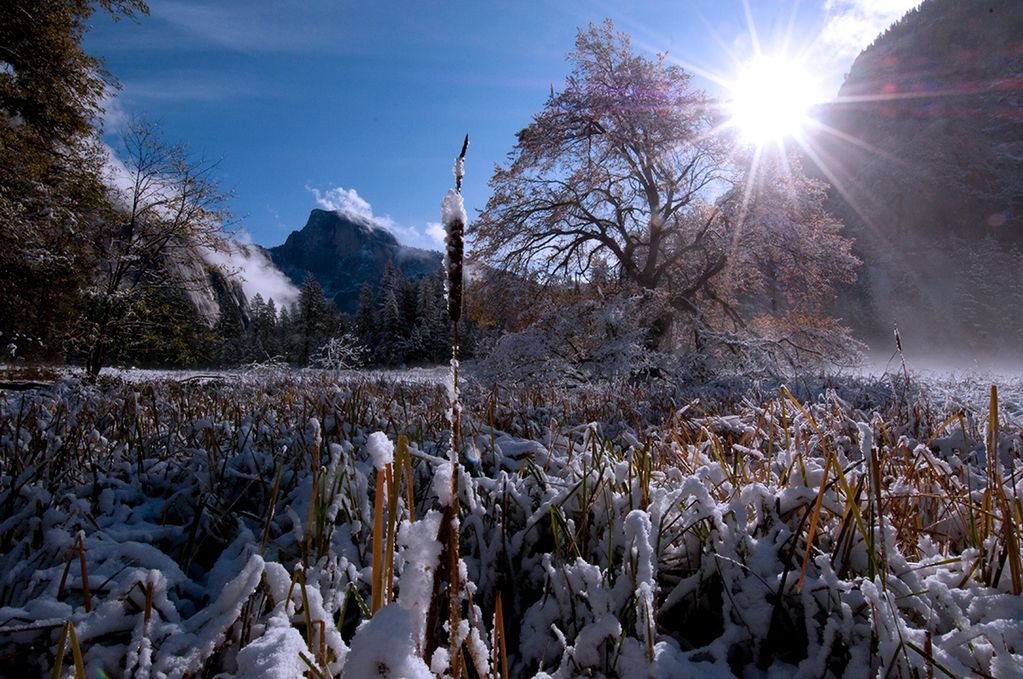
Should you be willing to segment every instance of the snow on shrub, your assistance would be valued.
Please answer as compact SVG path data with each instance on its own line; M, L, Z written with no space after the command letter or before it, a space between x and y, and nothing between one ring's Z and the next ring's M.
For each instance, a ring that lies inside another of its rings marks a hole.
M789 675L812 676L1011 675L1023 660L1019 514L1021 425L1018 389L986 402L958 397L947 384L933 390L934 403L955 403L953 411L851 381L814 391L808 379L799 401L786 389L627 387L466 388L462 447L480 452L471 474L459 468L461 558L467 603L460 630L467 662L485 674L498 662L493 645L495 599L501 593L511 676L563 677ZM7 673L30 677L51 672L64 625L72 622L88 675L265 677L321 676L430 676L450 666L433 580L442 558L442 503L451 489L445 385L356 378L333 384L322 373L274 374L201 382L107 381L91 386L66 379L47 392L0 393L0 633ZM370 610L376 471L389 465L394 475L388 502L393 594L374 616Z

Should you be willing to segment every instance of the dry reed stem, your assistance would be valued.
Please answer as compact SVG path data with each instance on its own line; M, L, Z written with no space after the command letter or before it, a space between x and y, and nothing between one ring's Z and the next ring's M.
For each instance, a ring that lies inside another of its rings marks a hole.
M147 581L145 592L144 624L147 630L152 616L153 606L154 585L151 579Z
M86 679L86 675L82 653L74 626L71 621L67 621L64 626L62 633L59 640L52 675L52 679L59 679L63 671L63 663L67 645L69 641L71 646L74 665L75 665L75 679Z
M412 463L409 448L407 436L399 436L397 441L395 453L395 459L399 469L398 473L403 476L405 485L408 519L410 523L415 523L416 519Z
M499 590L496 595L495 606L495 620L494 627L495 633L494 654L499 654L500 666L500 675L497 674L498 663L496 657L494 662L495 674L503 679L510 679L506 646L506 638L502 594Z
M371 612L374 614L382 608L384 599L384 568L383 557L384 535L384 501L386 493L386 472L380 468L377 472L374 506L374 524L372 542L372 570L371 593Z
M396 490L392 464L386 464L385 469L387 502L388 506L388 517L386 531L386 538L384 550L384 565L382 577L383 604L387 605L392 599L395 537L397 525L398 494Z
M450 459L452 467L450 502L445 508L443 519L448 528L446 549L447 555L449 649L451 675L458 678L462 672L461 641L458 636L461 625L461 608L459 495L461 419L461 405L459 401L459 324L463 302L464 224L460 218L455 217L444 225L446 230L448 293L448 311L452 326L452 362L451 443ZM463 161L468 147L469 139L466 135L456 163L456 193L461 191Z
M86 612L91 612L92 608L91 594L89 586L87 565L84 544L84 532L79 531L72 546L69 550L64 569L58 588L57 599L62 600L66 593L66 582L74 556L78 554L82 583L83 604Z

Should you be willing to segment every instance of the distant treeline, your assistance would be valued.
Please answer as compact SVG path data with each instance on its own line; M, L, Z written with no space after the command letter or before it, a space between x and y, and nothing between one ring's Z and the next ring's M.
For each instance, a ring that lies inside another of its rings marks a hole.
M451 333L445 306L444 280L441 273L409 281L397 267L389 264L376 292L370 285L363 286L355 316L339 313L333 302L326 299L319 283L311 275L301 287L297 302L282 307L258 294L244 307L224 301L215 327L207 327L184 291L178 291L152 308L151 331L142 332L120 346L110 357L115 364L151 367L233 367L274 362L300 367L322 364L324 347L333 340L347 348L361 366L391 366L445 363L451 355ZM461 355L472 356L477 340L476 324L471 321L464 325Z

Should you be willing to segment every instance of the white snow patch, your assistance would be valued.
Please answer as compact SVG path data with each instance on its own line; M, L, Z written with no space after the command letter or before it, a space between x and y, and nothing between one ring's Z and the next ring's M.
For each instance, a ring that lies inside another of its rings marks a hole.
M457 222L461 223L463 227L468 223L467 214L465 210L462 195L454 189L449 189L442 203L441 220L450 235L450 230L453 224Z
M299 631L293 627L282 610L268 619L266 628L262 635L252 641L239 651L237 658L240 679L299 679L305 676L306 666L299 654L311 655Z
M434 679L434 675L419 655L412 637L412 624L410 611L393 602L382 608L356 631L344 670L345 676L358 677L380 677L394 679Z
M366 446L369 457L374 467L378 470L383 470L385 467L393 462L394 445L383 432L374 432L368 437Z

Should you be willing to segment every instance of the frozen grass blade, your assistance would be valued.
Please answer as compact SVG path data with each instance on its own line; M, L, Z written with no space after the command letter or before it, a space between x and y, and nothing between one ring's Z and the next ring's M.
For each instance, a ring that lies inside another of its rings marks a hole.
M74 675L75 679L86 679L86 675L83 657L74 626L71 621L67 621L64 626L62 633L59 640L53 670L51 675L52 679L59 679L63 671L63 666L66 647L70 641L75 671Z
M265 516L264 524L261 534L259 550L261 554L264 552L268 543L271 529L276 510L284 467L283 460L278 462L274 480Z
M378 469L376 476L376 489L374 503L373 534L372 541L372 572L371 595L371 612L374 614L384 606L384 584L385 570L383 555L385 538L384 533L384 505L386 494L386 473L384 469Z
M806 547L799 577L795 586L797 592L801 591L811 556L822 509L824 496L828 485L827 478L832 462L832 457L827 455L818 493L810 515L810 521L806 538Z
M495 656L493 666L495 669L495 675L503 679L510 679L508 667L508 663L502 594L500 590L496 594L495 602L494 623L494 634L495 638L493 646L493 651ZM499 666L501 673L496 672Z
M86 612L92 612L92 603L88 577L88 571L84 543L84 531L79 531L71 548L67 557L65 567L58 588L57 598L61 601L64 597L66 592L66 582L70 569L73 558L77 555L79 559L80 572L82 583L82 590L83 602Z
M990 388L987 451L989 478L989 488L996 494L1001 515L1001 521L1003 548L1010 570L1011 590L1014 595L1023 594L1023 565L1021 565L1020 544L1018 522L1006 492L1001 463L999 457L999 407L997 387L993 384ZM996 580L993 584L998 585Z
M386 540L384 548L383 587L383 604L387 605L391 601L394 576L394 559L395 537L397 526L398 500L399 496L395 483L392 463L385 466L388 509Z
M403 436L399 436L397 440L395 451L395 464L397 467L397 474L403 478L405 486L407 513L409 522L414 523L416 520L413 472L411 454L409 450L409 445L407 437Z
M299 657L307 667L312 676L316 679L326 679L321 671L317 667L314 661L308 657L304 652L300 652Z

